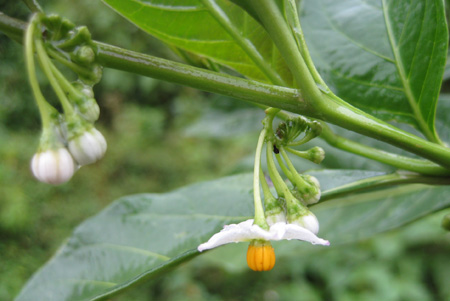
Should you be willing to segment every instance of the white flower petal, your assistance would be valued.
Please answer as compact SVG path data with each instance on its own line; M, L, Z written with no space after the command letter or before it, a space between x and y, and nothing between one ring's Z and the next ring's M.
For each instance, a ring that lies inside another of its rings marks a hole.
M326 246L330 245L329 241L322 239L318 237L312 232L304 228L294 224L286 224L285 229L285 234L282 239L290 240L294 239L306 241L311 243L312 244L317 245L317 244Z
M219 232L215 234L205 243L199 245L198 249L200 252L220 246L225 244L248 241L258 239L269 241L272 240L276 241L285 239L288 240L294 239L303 240L314 244L329 245L329 242L318 237L312 232L300 226L291 224L287 224L283 222L279 222L272 225L268 231L265 230L258 226L253 224L253 219L251 219L240 223L227 225Z

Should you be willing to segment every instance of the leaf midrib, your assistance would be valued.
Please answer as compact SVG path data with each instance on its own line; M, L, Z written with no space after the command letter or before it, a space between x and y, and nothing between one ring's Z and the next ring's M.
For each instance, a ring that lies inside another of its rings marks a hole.
M388 10L388 6L386 0L382 0L383 15L385 20L386 28L389 41L394 55L395 61L395 65L397 69L400 79L404 88L405 95L412 110L419 127L426 137L431 141L437 142L435 136L429 128L424 120L419 108L417 104L417 101L411 89L409 79L406 75L405 69L403 64L401 55L399 51L399 46L396 41L394 36L391 22L389 16ZM423 23L421 29L422 31Z

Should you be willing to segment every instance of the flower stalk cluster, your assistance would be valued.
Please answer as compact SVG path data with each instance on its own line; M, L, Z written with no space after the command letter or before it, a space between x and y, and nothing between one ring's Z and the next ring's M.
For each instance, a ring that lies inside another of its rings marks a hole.
M32 159L31 168L34 175L39 181L56 185L66 182L70 179L79 166L93 163L103 157L107 147L105 138L94 126L94 122L98 119L100 111L93 92L92 87L101 79L101 67L96 61L96 48L86 27L77 27L69 21L58 16L46 16L41 13L35 13L32 18L27 29L25 40L25 54L30 84L40 112L42 123L42 133L38 150ZM61 113L47 101L42 93L36 77L36 59L53 89L62 109ZM51 57L68 67L78 75L77 81L71 83L54 64Z
M275 252L269 241L273 240L294 239L307 241L313 244L329 245L329 242L316 236L319 231L319 223L315 215L308 209L308 205L316 203L320 198L320 185L316 178L308 175L299 174L288 156L288 152L316 163L320 163L324 158L324 151L317 146L305 151L296 150L292 147L301 145L320 135L321 128L319 123L300 116L281 123L274 132L273 127L273 121L279 109L266 109L266 117L263 121L264 127L259 136L255 158L253 186L255 214L255 218L238 224L226 225L223 230L211 237L209 241L199 246L197 250L202 251L232 242L249 241L250 245L247 254L247 263L252 270L259 271L267 271L273 268L275 261ZM272 192L261 166L261 156L264 145L266 145L266 154L268 175L276 193L276 197ZM277 169L281 169L288 181L287 183ZM263 194L264 204L261 195L261 190Z

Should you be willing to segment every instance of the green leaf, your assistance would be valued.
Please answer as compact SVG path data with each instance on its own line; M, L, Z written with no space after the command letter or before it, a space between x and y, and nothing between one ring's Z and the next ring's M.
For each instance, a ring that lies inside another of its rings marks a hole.
M440 99L438 106L436 122L436 127L443 141L445 141L449 146L450 140L450 94L441 94Z
M279 85L292 86L292 76L285 62L262 26L240 7L226 0L180 0L176 1L158 0L143 1L139 0L102 0L108 5L143 30L169 44L209 60L216 64L231 68L249 78L264 82L269 82Z
M196 247L222 228L225 224L241 222L253 216L252 199L252 174L244 174L192 185L165 194L144 194L125 197L116 201L102 212L86 221L76 228L72 236L50 261L31 278L16 300L96 300L106 298L133 285L153 278L185 261L198 255ZM415 185L375 191L327 202L313 207L321 223L321 236L331 240L332 246L341 243L355 241L402 225L426 214L450 205L450 200L447 196L450 188ZM365 171L338 171L320 171L314 174L327 189L379 174ZM294 246L298 246L300 242L290 242Z
M329 240L331 244L343 244L365 239L382 232L394 229L423 216L450 206L450 199L448 195L450 191L450 187L446 186L430 186L416 184L412 185L405 185L366 193L358 194L348 197L344 197L317 205L313 210L320 222L320 235Z
M195 256L197 252L193 250L201 243L205 241L225 224L239 222L249 218L252 213L251 175L227 178L220 180L196 184L164 194L144 194L125 197L118 200L99 214L80 225L66 244L57 253L28 283L19 296L17 300L87 300L122 289L140 280L149 279L168 269L172 266Z
M316 1L303 1L303 9L300 16L303 28L312 57L325 81L340 97L365 111L382 119L408 123L416 127L430 140L439 141L434 126L435 112L447 54L448 36L443 0L406 1L386 0L344 0L340 1L324 0Z

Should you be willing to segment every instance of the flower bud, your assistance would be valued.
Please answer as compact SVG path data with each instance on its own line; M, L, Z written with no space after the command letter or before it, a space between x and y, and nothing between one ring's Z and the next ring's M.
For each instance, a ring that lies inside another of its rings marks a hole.
M33 174L39 181L44 182L49 184L58 185L68 181L73 175L75 171L75 165L72 157L67 149L62 147L54 151L50 149L43 152L39 152L34 155L31 162L31 167Z
M106 150L107 146L106 140L100 132L94 128L90 130L86 131L82 134L74 138L69 141L69 148L70 152L75 160L79 165L85 165L93 163L97 161L102 158Z
M84 45L79 47L75 50L75 52L74 59L82 64L88 65L94 62L95 60L95 53L91 46Z
M319 164L322 162L325 157L325 151L320 147L317 146L312 148L307 151L308 155L309 155L307 159L314 163Z
M319 231L319 224L318 220L314 214L308 210L308 213L299 217L289 223L294 224L295 224L304 228L310 231L316 235Z
M100 109L95 99L93 98L86 98L82 103L77 106L77 108L81 116L86 120L92 123L93 123L97 120L98 120L100 113Z

